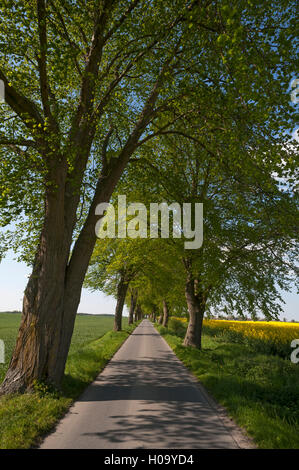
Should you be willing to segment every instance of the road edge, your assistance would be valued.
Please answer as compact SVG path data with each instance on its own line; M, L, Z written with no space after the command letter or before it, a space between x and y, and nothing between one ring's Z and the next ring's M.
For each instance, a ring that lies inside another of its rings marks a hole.
M86 391L86 390L97 378L106 368L122 346L123 346L133 333L140 323L140 321L136 322L135 327L132 331L128 332L127 331L128 335L113 354L102 368L98 370L97 374L95 377L85 388L70 404L65 410L64 414L56 421L51 430L37 437L36 442L29 449L37 449L42 450L41 446L47 437L48 437L56 431L57 427L61 421L69 414L77 401L79 401ZM123 330L126 331L126 329Z
M175 352L158 330L156 327L156 325L151 322L153 326L157 332L161 337L170 350L174 355L176 359L180 364L184 366L194 386L199 389L208 403L211 407L217 414L223 425L231 435L239 449L258 449L257 445L255 444L253 439L248 435L245 429L239 426L229 414L228 410L224 406L217 402L215 398L212 395L192 372L178 357Z

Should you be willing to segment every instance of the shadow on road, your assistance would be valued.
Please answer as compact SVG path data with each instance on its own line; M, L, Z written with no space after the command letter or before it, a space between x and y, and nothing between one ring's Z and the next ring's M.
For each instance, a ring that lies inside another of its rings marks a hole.
M180 363L173 360L173 354L157 350L157 355L164 359L154 359L146 356L141 360L114 361L109 366L109 376L105 376L105 382L99 377L89 389L87 393L81 397L81 401L91 401L106 402L123 400L132 402L126 409L132 409L132 413L122 414L114 414L110 416L111 426L106 430L90 433L83 433L82 435L98 437L105 448L105 443L121 445L126 444L129 436L131 441L144 442L146 447L157 446L157 432L159 436L159 447L176 448L188 447L188 443L194 447L194 441L198 441L198 448L223 448L234 447L224 431L224 427L215 413L207 403L197 387L193 384Z
M93 383L89 386L71 409L68 415L57 428L56 432L45 441L43 448L87 448L110 449L124 448L129 449L140 448L159 449L238 448L236 442L228 428L224 426L223 422L216 410L210 405L200 388L196 385L185 366L178 360L162 338L148 321L144 321L128 339Z

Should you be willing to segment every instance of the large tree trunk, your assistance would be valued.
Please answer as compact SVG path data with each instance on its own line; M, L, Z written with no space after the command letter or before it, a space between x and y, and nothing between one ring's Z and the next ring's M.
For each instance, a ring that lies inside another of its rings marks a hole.
M186 334L184 340L184 346L191 346L196 348L201 349L202 326L206 302L205 297L202 292L195 292L196 284L196 280L194 280L191 274L188 274L185 289L185 293L189 315L189 322Z
M122 327L122 318L123 308L129 284L129 283L126 279L125 275L121 275L121 277L117 290L117 302L115 311L114 326L114 331L121 331Z
M62 380L73 331L78 306L80 302L81 291L85 275L96 240L95 226L100 216L95 216L95 208L98 203L109 201L117 180L109 178L103 183L90 208L89 215L76 243L69 264L72 228L66 226L64 179L66 174L60 167L57 178L51 174L51 182L56 181L56 189L47 191L45 217L38 251L35 260L33 270L24 294L22 318L16 344L8 370L0 389L0 394L21 392L32 388L36 381L43 381L59 388ZM71 219L70 210L67 215ZM74 218L76 208L74 203Z
M55 373L62 323L65 271L68 261L70 241L65 235L64 212L64 191L63 186L65 175L65 170L61 167L57 173L49 176L51 182L56 181L57 186L53 190L53 185L49 185L46 194L45 217L38 250L35 259L32 273L30 277L24 294L22 318L15 347L7 373L0 389L0 393L12 393L24 390L31 387L35 380L44 380L52 384L57 385Z
M169 316L169 308L167 303L165 299L163 299L163 318L162 325L167 328Z
M134 288L131 292L130 305L129 316L128 323L129 325L133 324L134 320L134 312L136 307L137 299L137 292Z

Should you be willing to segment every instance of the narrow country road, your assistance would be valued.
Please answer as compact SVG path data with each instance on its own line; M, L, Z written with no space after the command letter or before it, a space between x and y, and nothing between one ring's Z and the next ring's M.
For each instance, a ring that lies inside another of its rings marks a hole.
M168 449L233 448L246 447L246 440L233 424L219 413L213 403L173 352L148 320L144 320L126 341L96 380L88 387L78 401L73 405L68 413L60 422L53 433L47 437L39 448L46 449L86 449L90 448L109 449L163 448Z

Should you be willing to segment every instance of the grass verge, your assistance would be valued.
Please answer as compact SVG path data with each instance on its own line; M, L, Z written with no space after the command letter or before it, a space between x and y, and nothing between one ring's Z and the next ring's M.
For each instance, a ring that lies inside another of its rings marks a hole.
M238 425L244 428L259 448L278 449L299 449L299 364L293 364L288 360L277 356L258 353L246 345L227 342L204 333L203 338L203 346L201 351L182 345L183 331L177 332L159 326L155 326L168 343L177 356L200 381L217 401L226 408L228 413Z
M58 420L62 418L76 398L81 394L88 384L94 380L97 375L104 367L135 328L137 323L119 332L108 331L100 338L79 346L78 344L72 347L67 361L65 375L61 392L51 391L42 384L37 384L33 393L19 394L0 397L0 449L8 449L29 448L37 444L42 440L42 436L51 430Z

